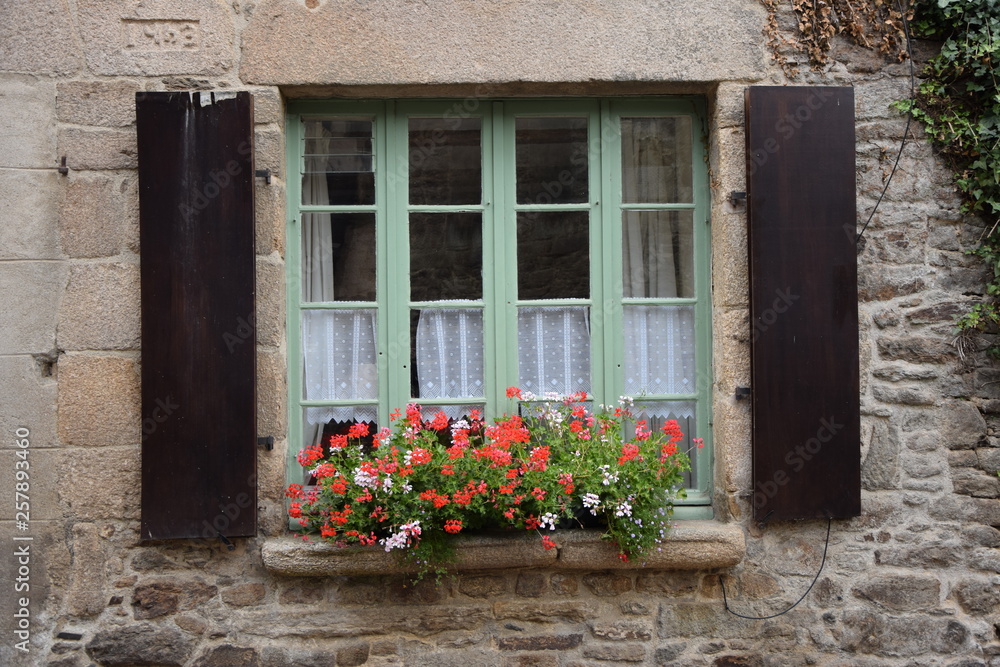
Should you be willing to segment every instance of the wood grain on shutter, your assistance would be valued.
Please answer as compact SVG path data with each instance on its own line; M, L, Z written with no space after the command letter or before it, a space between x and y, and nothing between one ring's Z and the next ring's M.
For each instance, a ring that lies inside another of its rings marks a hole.
M852 87L749 87L746 94L750 294L752 335L753 505L756 520L854 517L860 513L860 443L855 174L854 96Z
M143 539L250 536L256 534L255 286L253 124L252 97L249 93L183 93L137 93L137 115L140 209L142 412L141 534Z

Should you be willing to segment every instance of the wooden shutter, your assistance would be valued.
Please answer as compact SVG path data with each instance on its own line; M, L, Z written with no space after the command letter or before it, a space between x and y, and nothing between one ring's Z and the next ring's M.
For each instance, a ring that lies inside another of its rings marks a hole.
M142 407L143 423L141 497L141 534L144 539L251 536L256 533L255 277L252 96L248 93L137 93L137 115L140 211Z
M766 87L749 87L745 97L747 132L749 249L752 339L753 503L756 520L854 517L860 513L860 442L856 235L854 104L852 87Z

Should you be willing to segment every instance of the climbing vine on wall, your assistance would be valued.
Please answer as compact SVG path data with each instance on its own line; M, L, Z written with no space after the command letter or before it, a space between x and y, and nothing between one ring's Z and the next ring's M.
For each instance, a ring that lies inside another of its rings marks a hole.
M988 279L983 291L986 298L958 320L958 327L967 336L985 332L996 335L1000 330L1000 82L1000 0L914 0L906 5L903 0L791 0L791 9L796 21L795 27L782 33L779 0L760 0L768 11L766 36L775 58L789 76L797 74L791 54L805 54L811 67L817 69L828 63L832 40L837 34L901 62L906 56L904 11L913 36L940 41L942 50L925 65L915 99L899 101L893 106L923 123L929 137L955 173L955 184L964 197L964 211L979 215L988 224L977 248L971 251L988 265ZM989 350L1000 358L1000 345L995 341Z
M897 61L906 59L905 31L900 5L892 0L790 0L795 23L794 35L782 30L779 14L780 0L760 0L769 13L765 33L775 59L787 74L794 77L798 72L791 54L804 54L812 68L820 68L828 62L833 38L837 35L842 35L857 45L875 50Z
M979 215L987 224L978 248L971 251L986 262L989 276L985 288L987 299L958 320L959 328L966 332L988 332L994 335L1000 327L1000 166L1000 0L920 0L913 26L915 35L942 41L941 51L929 61L923 72L916 99L898 102L895 106L923 123L929 136L955 173L955 183L964 197L964 210ZM1000 348L994 343L989 350L1000 358Z

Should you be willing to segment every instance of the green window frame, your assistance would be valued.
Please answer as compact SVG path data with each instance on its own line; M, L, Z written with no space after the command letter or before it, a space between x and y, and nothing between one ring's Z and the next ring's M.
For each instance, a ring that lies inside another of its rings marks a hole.
M693 430L705 447L692 449L693 472L686 500L677 502L676 518L708 518L712 517L711 316L708 177L705 103L697 97L509 100L300 100L289 102L287 120L287 313L289 374L289 478L302 473L294 456L304 444L304 410L350 408L368 410L380 425L388 424L390 411L413 401L435 405L467 405L471 400L413 397L411 381L412 312L423 307L481 309L483 346L483 396L476 399L488 418L516 409L516 402L505 395L505 387L518 385L518 309L531 306L586 307L589 316L591 395L598 404L614 404L625 392L626 313L646 307L685 307L693 319L695 376L688 392L636 395L636 404L679 402L694 405ZM374 316L377 392L366 398L307 400L304 392L303 321L319 311L356 312L362 308ZM460 301L413 301L410 283L410 215L479 215L482 235L482 298ZM414 204L410 202L410 118L445 118L453 128L472 118L481 130L481 200L474 204ZM586 215L590 290L587 298L518 300L517 216L575 215ZM540 196L526 203L518 194L516 139L519 120L524 119L586 119L587 197L583 202L553 203ZM302 244L307 222L327 214L362 221L374 242L374 298L361 300L306 301L303 284L310 266ZM685 252L691 255L691 283L682 297L624 296L623 221L666 214L688 221ZM359 159L370 160L372 199L333 204L303 204L303 189L308 188L312 140L307 131L317 121L370 123L371 137ZM651 126L670 122L682 138L677 145L691 151L677 161L685 170L684 201L628 202L631 179L623 178L623 118L633 134L638 119Z

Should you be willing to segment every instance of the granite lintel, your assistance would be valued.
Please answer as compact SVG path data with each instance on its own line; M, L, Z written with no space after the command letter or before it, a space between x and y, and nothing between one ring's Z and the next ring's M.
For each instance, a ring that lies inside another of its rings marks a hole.
M600 538L601 532L596 530L560 531L553 534L559 548L546 551L537 536L532 534L494 534L456 537L456 562L450 566L455 571L471 571L537 568L562 570L700 570L733 566L741 561L746 551L744 534L740 525L706 521L680 521L659 550L641 561L624 562L618 558L618 550ZM401 563L396 553L386 552L379 547L338 547L319 541L308 542L290 536L266 540L261 550L265 567L273 573L289 576L354 576L412 572L415 568Z

